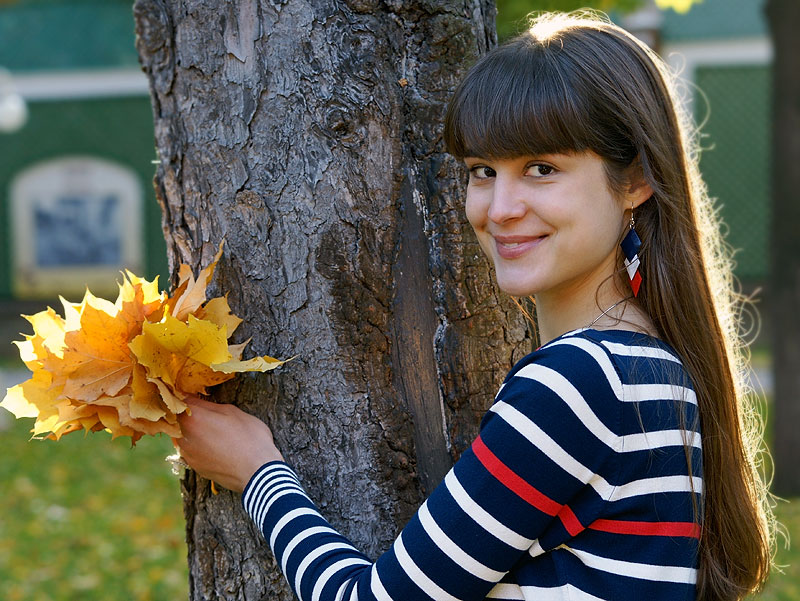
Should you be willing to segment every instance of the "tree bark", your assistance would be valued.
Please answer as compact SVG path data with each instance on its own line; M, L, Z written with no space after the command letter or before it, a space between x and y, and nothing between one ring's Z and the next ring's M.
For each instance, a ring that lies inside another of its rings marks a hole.
M800 4L795 0L769 0L766 8L774 46L773 81L773 99L771 269L769 294L774 380L774 455L775 469L774 490L778 495L800 496L800 436L800 323L800 169L800 98L800 39L796 34L800 24Z
M159 163L155 183L172 270L182 261L197 266L208 263L221 239L227 241L211 292L228 294L233 311L245 319L237 338L253 337L249 352L296 358L273 374L241 376L214 391L217 402L233 402L270 422L283 453L331 523L373 558L385 550L424 498L470 442L505 373L531 347L527 327L513 304L496 293L489 267L462 213L464 169L443 152L441 124L447 100L467 65L495 42L493 4L488 0L286 0L282 1L137 0L134 7L139 57L150 80ZM209 484L188 473L183 482L192 599L288 599L292 597L268 549L242 512L238 495L210 493Z

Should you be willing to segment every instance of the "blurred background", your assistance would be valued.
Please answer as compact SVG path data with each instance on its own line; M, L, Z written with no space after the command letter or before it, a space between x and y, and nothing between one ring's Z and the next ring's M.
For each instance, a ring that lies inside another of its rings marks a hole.
M166 253L152 181L155 157L148 85L136 58L130 0L0 0L0 392L28 377L11 342L31 329L19 314L32 314L50 305L60 310L59 293L76 302L87 285L99 296L114 297L121 268L149 278L160 275L166 287ZM131 452L129 442L75 434L56 444L28 442L29 420L17 421L0 409L0 600L118 599L161 600L187 598L188 585L179 483L163 459L172 449L169 439L145 438ZM774 50L760 0L601 0L592 6L610 10L614 19L650 44L683 77L683 100L704 131L701 167L712 196L717 198L728 242L736 250L736 276L762 316L768 309L770 194L771 71ZM768 328L754 315L749 321L754 385L770 405L773 392ZM501 40L522 28L529 10L580 7L568 1L498 0L498 32ZM787 565L783 574L776 574L761 599L800 600L800 553L781 548L778 562ZM789 531L800 533L800 515L794 502L780 503L777 512Z

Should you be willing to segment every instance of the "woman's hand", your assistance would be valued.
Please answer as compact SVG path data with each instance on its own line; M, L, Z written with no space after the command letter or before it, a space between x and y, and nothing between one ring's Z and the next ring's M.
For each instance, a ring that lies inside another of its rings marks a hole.
M267 425L259 419L242 411L233 405L211 403L194 396L187 400L192 414L184 413L178 417L184 437L173 440L181 456L192 469L202 476L232 491L241 492L257 469L269 461L284 459L275 446L271 431Z

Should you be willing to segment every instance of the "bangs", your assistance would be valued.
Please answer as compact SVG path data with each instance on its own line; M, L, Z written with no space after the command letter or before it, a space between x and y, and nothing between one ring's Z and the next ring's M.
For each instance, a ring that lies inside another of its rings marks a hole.
M516 156L579 152L595 149L597 124L591 113L591 105L579 94L580 86L567 80L569 73L562 72L561 66L552 54L553 50L539 46L532 40L517 39L487 55L475 65L457 89L447 111L444 136L448 151L459 160L469 156L492 158L511 158Z

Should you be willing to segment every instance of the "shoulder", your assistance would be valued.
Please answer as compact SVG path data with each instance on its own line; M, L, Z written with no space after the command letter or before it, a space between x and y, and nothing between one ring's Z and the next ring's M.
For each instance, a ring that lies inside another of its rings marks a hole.
M619 381L619 373L610 351L589 331L577 331L562 336L549 342L520 360L509 372L504 382L504 387L524 385L527 381L536 381L563 389L576 386L606 384L614 388Z
M664 342L651 336L623 330L577 330L563 335L549 342L520 360L510 371L504 383L508 383L515 378L528 378L555 373L575 384L604 382L619 392L623 384L633 383L637 380L688 385L683 366L677 354Z
M664 342L647 335L619 330L578 330L564 335L544 345L518 362L508 374L497 396L497 400L516 404L541 403L547 398L571 406L575 411L580 407L614 420L622 404L656 396L670 398L693 396L689 379L676 353Z
M618 420L618 402L621 396L621 380L609 350L598 341L578 333L570 333L546 344L522 359L510 370L497 395L490 413L508 411L508 405L541 425L549 424L554 428L559 429L576 418L581 421L594 421L598 419L612 427Z
M534 446L539 449L556 449L558 457L562 451L572 458L581 457L580 464L593 467L588 471L595 473L611 452L619 448L623 411L621 379L611 351L590 334L574 332L547 343L518 362L509 373L482 423L482 429L501 432L494 437L511 437L510 430L529 433L528 440L536 441Z

